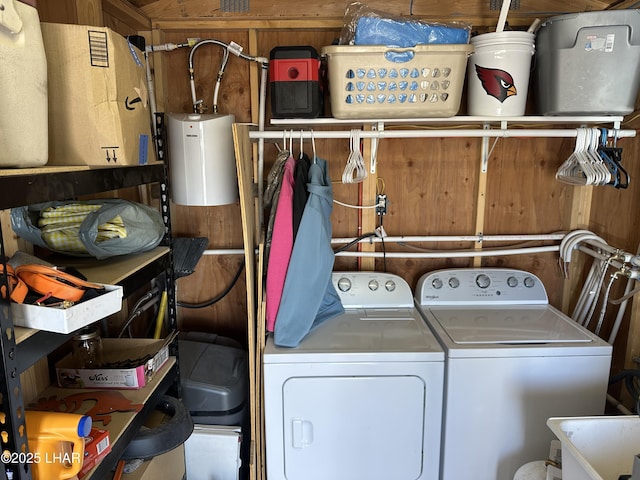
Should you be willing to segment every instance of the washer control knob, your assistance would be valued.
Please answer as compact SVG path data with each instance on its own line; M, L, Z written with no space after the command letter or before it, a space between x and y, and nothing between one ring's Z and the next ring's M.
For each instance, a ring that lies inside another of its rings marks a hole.
M390 292L392 292L396 289L396 285L395 281L391 280L387 280L385 283L385 289Z
M337 284L340 291L345 292L349 291L350 290L352 285L350 280L345 277L343 277L339 279Z
M519 285L517 284L519 283L517 278L513 276L509 276L507 280L507 284L508 286L513 288Z
M368 286L371 291L375 291L378 289L379 285L377 280L373 279L368 282Z
M459 287L460 283L459 279L456 277L451 277L448 282L449 286L454 289Z
M432 285L434 289L440 289L443 287L443 283L441 279L437 277L432 280Z
M528 276L526 277L525 277L523 282L525 286L525 287L530 288L534 287L535 283L535 281L532 277Z
M485 274L479 274L476 278L476 283L479 288L484 289L488 288L491 284L491 280L489 276Z

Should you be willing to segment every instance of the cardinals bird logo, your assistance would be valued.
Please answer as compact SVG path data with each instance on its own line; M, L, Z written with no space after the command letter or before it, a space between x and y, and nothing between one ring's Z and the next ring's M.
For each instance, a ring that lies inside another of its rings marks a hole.
M507 72L503 70L487 68L475 65L477 75L483 87L487 94L494 97L503 103L508 97L516 95L517 91L512 76Z

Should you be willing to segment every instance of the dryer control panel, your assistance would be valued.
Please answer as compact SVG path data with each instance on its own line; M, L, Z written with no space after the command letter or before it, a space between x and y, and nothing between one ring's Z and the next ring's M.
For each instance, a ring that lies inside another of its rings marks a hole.
M528 272L515 269L483 268L461 268L457 269L447 269L430 272L422 276L418 283L416 291L416 298L420 305L497 305L548 304L548 298L544 286L538 277Z
M392 274L377 272L332 272L332 279L333 284L345 308L414 308L413 296L409 285L402 277Z

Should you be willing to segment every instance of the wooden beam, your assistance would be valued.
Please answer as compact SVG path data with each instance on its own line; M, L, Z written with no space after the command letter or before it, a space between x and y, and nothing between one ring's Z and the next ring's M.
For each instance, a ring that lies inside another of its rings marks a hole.
M482 145L480 155L480 159L477 184L476 189L475 216L475 233L478 235L483 235L485 228L485 219L487 195L487 176L488 162L491 151L489 145L491 139L487 137L482 139ZM472 267L477 268L482 267L482 257L474 257L472 261ZM480 250L484 247L481 242L476 242L473 248Z
M362 205L370 205L375 203L377 191L377 170L373 175L370 171L370 162L374 139L370 139L363 142L362 151L365 167L368 172L367 178L362 183L361 191L362 193ZM360 210L361 214L361 230L359 234L373 232L377 226L377 215L374 209L366 208ZM360 270L367 271L375 271L375 258L371 257L364 257L360 259ZM372 252L376 250L376 244L367 242L361 242L358 246L361 252ZM365 127L365 130L371 130L371 125Z
M242 223L245 257L245 271L247 302L247 337L249 368L250 410L250 418L251 430L253 437L250 442L249 476L250 480L257 480L257 466L260 443L256 444L255 435L259 435L259 404L260 398L256 389L260 386L258 369L261 364L258 355L262 340L256 337L259 333L256 328L257 317L256 292L257 274L256 276L255 238L256 220L254 216L253 173L252 149L249 138L249 126L241 124L233 124L233 131L234 146L240 194L240 202L242 213Z
M145 1L145 6L138 2L143 12L151 19L187 18L242 17L249 19L256 19L270 16L276 18L309 18L318 17L342 19L345 14L346 7L349 2L332 0L297 2L290 0L251 0L248 13L222 12L217 3L210 0L192 0L186 1L158 0L151 3ZM370 0L365 4L372 10L391 15L413 16L415 18L423 17L433 22L458 20L473 25L496 25L500 9L491 9L489 0L434 0L418 2L411 2L404 0ZM509 12L508 21L510 25L525 24L524 18L546 17L566 13L600 10L610 7L616 1L586 0L566 0L562 2L555 0L521 0L517 9L513 9Z
M573 188L572 204L571 205L570 231L580 229L585 229L589 228L589 219L591 215L591 210L593 198L593 186ZM572 299L574 302L579 295L580 290L582 283L582 278L580 273L584 267L586 259L582 256L576 255L575 261L571 262L568 279L564 283L561 309L565 312L570 312Z
M634 9L640 8L640 2L637 0L617 0L619 1L607 2L611 4L605 9L617 10L620 9Z
M102 0L104 12L114 16L134 29L140 31L146 31L151 30L151 22L142 11L134 7L128 2L124 0Z
M103 12L102 7L102 0L76 0L77 19L77 23L81 25L104 26Z
M279 29L288 30L299 30L332 29L341 28L343 24L341 19L289 19L275 18L271 19L259 18L195 18L191 19L152 19L153 29L172 30L223 30L227 31L240 30L275 30Z
M164 57L162 52L155 52L148 55L154 84L153 85L157 111L160 112L166 112L165 104L166 92L166 88L165 86L169 84L169 74L168 70L164 65ZM165 35L163 31L153 30L151 34L150 44L155 45L160 45L165 43Z
M156 2L158 0L130 0L126 3L129 3L138 8L152 4Z

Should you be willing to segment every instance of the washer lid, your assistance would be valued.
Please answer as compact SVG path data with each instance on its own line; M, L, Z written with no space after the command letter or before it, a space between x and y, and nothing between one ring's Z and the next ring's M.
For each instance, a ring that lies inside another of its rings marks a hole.
M273 344L273 337L270 336L265 347L264 356L265 363L345 361L444 361L444 351L415 308L387 308L385 309L347 309L345 313L323 323L313 330L294 348L278 347Z
M509 307L481 308L474 307L460 308L442 308L428 309L453 342L459 345L499 344L538 344L561 343L589 343L593 341L592 337L576 323L560 312L548 306Z

